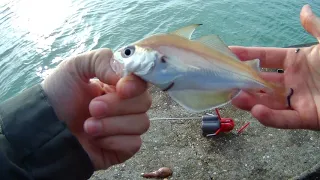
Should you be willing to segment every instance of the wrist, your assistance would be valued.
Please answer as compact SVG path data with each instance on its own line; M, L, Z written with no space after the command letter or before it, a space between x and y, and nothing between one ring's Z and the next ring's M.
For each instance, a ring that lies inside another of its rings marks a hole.
M63 114L58 103L57 98L52 98L55 97L54 92L50 91L50 88L46 80L42 82L41 81L40 85L43 90L44 94L47 98L48 103L51 105L54 112L58 119L63 122L66 122L66 119Z

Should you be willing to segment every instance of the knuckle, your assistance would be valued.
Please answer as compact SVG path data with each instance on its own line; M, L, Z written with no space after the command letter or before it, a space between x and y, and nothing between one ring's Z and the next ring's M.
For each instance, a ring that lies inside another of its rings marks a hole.
M125 131L123 129L123 128L116 123L113 123L118 119L115 117L110 117L112 118L103 119L101 122L102 125L101 130L102 128L101 134L103 134L105 136L113 136L121 134L121 132Z
M132 148L133 155L134 154L139 151L142 145L142 140L140 136L138 136L135 141L135 143L133 143Z
M99 48L101 49L97 49L96 52L98 55L103 56L111 56L112 55L112 51L108 48Z
M140 124L142 125L141 128L141 134L145 133L146 132L147 132L150 126L150 121L148 115L145 113L144 113L141 118L142 123Z
M144 98L143 109L145 111L146 111L151 107L152 103L152 99L151 95L147 92L145 94L144 92L143 100Z
M102 120L101 123L101 129L102 129L104 134L108 133L109 132L109 128L108 121Z

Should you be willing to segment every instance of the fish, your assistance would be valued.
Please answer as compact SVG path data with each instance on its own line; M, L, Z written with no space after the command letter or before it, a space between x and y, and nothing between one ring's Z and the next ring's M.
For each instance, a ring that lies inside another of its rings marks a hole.
M231 102L231 100L239 95L241 91L252 92L258 92L263 91L273 95L283 102L287 104L287 95L288 91L281 85L266 81L259 75L260 69L260 60L256 59L245 61L241 61L229 48L218 35L212 34L206 35L196 39L190 39L196 28L204 24L192 24L171 32L155 34L143 38L135 42L126 45L114 51L111 66L118 76L122 77L133 74L161 89L162 91L167 92L170 97L184 108L192 112L200 112L221 107Z

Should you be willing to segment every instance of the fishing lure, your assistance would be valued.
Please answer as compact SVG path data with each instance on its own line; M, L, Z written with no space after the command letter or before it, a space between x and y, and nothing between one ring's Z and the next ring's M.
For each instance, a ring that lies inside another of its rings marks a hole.
M215 114L213 113L206 113L208 114L201 117L195 116L197 117L181 117L161 118L152 118L149 120L188 120L201 119L202 123L201 127L202 131L202 135L206 137L210 137L218 135L220 133L226 133L231 132L234 128L235 124L233 119L231 118L221 117L219 110L220 109L215 109ZM237 131L237 135L239 135L249 126L250 122L247 122L246 124L241 127Z

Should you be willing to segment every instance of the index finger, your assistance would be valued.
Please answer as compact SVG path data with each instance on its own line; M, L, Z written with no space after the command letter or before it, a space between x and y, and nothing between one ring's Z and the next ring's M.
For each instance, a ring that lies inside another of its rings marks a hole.
M119 80L116 86L117 91L118 95L122 98L132 98L140 95L146 91L148 87L147 84L148 83L137 76L131 74L129 75L124 77Z
M287 55L289 51L295 49L293 48L285 48L265 47L253 47L233 46L229 46L229 47L233 53L237 55L242 61L257 59L260 59L261 67L266 68L276 68L283 69L284 67L284 62Z

